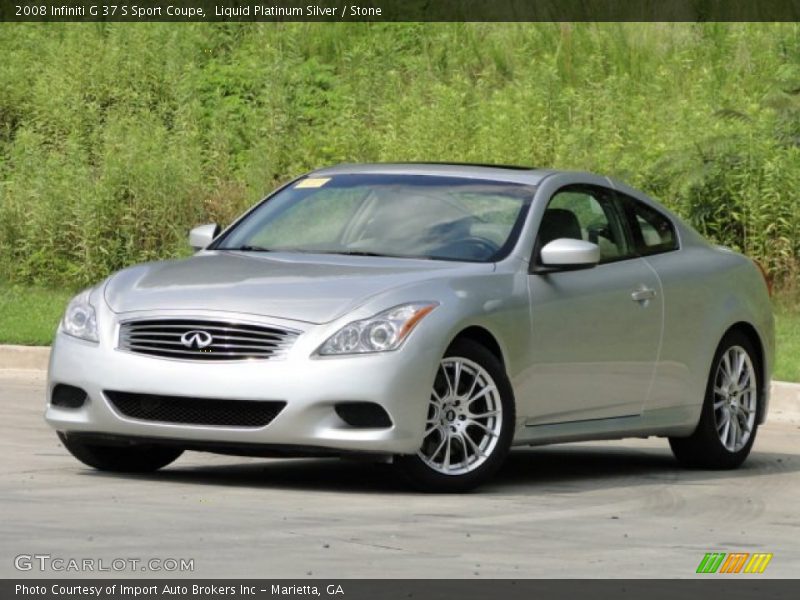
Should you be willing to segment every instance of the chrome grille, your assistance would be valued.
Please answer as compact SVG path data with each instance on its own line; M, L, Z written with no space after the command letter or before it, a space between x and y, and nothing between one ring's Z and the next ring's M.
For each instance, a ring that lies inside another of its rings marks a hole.
M119 342L120 349L136 353L169 358L208 361L280 358L285 354L297 338L298 332L281 328L247 323L196 319L152 319L122 322L120 327Z

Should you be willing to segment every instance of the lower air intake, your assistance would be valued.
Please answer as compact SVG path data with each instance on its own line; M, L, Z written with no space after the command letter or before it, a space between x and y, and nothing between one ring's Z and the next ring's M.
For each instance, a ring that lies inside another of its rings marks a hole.
M156 395L114 391L104 391L105 395L116 410L126 417L138 420L165 423L229 427L242 427L257 428L266 426L276 417L285 406L286 402L216 399Z

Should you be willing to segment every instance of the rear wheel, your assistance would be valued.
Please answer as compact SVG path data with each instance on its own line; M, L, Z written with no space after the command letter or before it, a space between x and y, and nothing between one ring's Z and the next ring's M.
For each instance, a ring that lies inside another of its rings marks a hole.
M733 331L724 337L718 348L713 361L700 420L694 433L686 438L669 438L670 445L677 460L685 467L715 469L728 469L735 468L742 464L749 454L756 436L760 396L759 369L758 356L749 338L741 332Z
M173 462L183 453L182 449L147 444L124 446L107 445L88 443L80 439L58 431L58 436L62 443L73 456L86 465L102 471L125 472L149 472L157 470Z
M413 486L424 491L447 492L460 492L472 489L488 480L502 464L509 450L513 434L515 417L512 389L502 366L496 357L482 346L469 340L457 340L448 350L440 363L429 400L423 443L416 455L399 457L396 463Z

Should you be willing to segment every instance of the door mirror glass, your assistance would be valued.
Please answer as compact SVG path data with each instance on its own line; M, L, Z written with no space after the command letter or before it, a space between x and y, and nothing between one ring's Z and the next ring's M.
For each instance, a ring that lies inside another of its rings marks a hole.
M189 238L189 245L195 250L201 250L207 247L220 232L221 230L220 226L216 224L206 224L194 228L190 231Z
M597 244L582 240L567 238L559 238L548 243L541 250L541 265L556 269L574 269L595 267L600 259L600 249Z

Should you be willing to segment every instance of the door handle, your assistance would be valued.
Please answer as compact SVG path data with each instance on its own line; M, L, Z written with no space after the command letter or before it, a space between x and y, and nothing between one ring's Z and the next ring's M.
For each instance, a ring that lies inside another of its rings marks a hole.
M656 294L655 290L647 287L643 287L631 293L631 297L633 301L640 302L644 302L655 298Z

